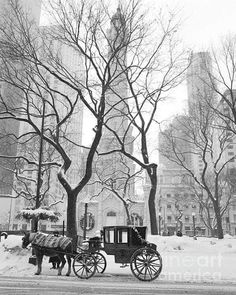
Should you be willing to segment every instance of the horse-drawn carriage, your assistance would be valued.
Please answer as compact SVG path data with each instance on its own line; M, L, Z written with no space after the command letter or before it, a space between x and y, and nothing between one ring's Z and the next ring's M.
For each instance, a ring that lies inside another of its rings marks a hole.
M105 271L107 263L105 258L101 251L103 251L108 255L113 255L115 259L115 263L119 263L125 266L129 263L133 275L140 280L145 281L151 281L157 278L161 272L162 268L162 260L160 255L156 250L156 245L146 241L146 227L116 226L107 226L103 228L101 238L97 237L91 238L87 241L87 247L81 246L76 249L78 250L72 253L64 252L67 256L72 256L73 260L72 267L76 276L82 279L87 279L92 277L97 272L102 273Z

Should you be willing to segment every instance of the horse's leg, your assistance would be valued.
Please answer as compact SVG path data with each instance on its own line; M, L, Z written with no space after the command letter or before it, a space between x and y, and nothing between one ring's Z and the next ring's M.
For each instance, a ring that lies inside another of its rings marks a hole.
M66 262L65 257L64 259L64 255L58 255L58 256L61 261L61 263L58 269L58 275L61 275L62 271L63 268Z
M37 268L37 273L36 271L35 275L39 275L41 273L42 269L42 263L43 255L42 255L38 253L36 254Z
M71 259L70 255L66 255L68 266L68 270L66 274L66 276L70 276L71 272Z

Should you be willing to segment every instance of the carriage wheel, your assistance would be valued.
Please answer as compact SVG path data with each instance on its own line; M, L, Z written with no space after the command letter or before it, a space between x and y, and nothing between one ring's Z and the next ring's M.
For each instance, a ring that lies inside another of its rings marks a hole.
M96 262L94 258L91 254L85 253L80 253L74 257L73 266L73 270L76 276L77 276L82 279L87 279L91 277L95 274L96 270Z
M150 248L140 248L134 252L131 258L130 263L131 270L135 277L142 281L151 281L157 278L161 272L162 268L162 259L159 253L156 251Z
M93 253L93 256L96 262L96 271L99 273L103 273L105 271L107 263L106 264L106 260L105 258L101 253L97 252Z

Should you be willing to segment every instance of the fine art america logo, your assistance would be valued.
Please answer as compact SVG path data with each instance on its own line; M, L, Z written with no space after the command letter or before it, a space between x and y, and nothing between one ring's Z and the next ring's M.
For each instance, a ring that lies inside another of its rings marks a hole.
M192 282L190 281L220 280L222 277L222 271L221 273L223 256L219 253L215 255L195 255L197 254L189 255L181 255L181 253L175 255L172 254L163 256L163 265L164 267L162 275L165 279L173 281L173 280L178 281L187 281ZM169 271L165 271L166 268Z

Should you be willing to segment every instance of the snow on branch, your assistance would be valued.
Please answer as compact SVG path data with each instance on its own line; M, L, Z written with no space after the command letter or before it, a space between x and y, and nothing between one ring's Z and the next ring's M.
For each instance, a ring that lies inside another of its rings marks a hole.
M18 212L18 213L16 216L17 219L25 219L29 220L35 217L36 218L39 220L48 220L53 222L57 222L58 221L61 214L52 210L50 210L46 208L39 208L35 209L31 208L27 208Z

